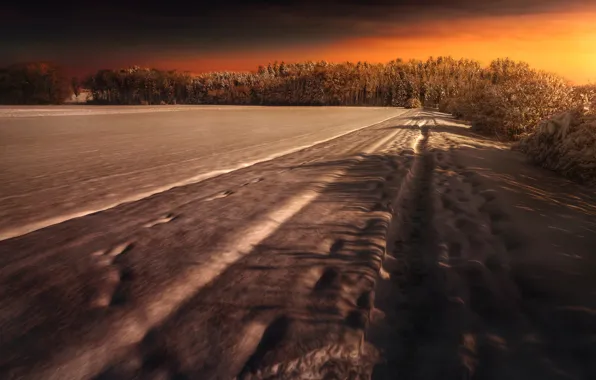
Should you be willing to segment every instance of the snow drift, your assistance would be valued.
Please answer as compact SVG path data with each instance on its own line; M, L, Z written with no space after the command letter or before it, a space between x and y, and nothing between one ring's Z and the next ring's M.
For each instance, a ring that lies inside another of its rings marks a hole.
M529 160L537 164L560 173L569 178L584 184L596 185L596 114L586 109L579 109L561 113L541 122L533 133L521 139L517 147L528 155Z

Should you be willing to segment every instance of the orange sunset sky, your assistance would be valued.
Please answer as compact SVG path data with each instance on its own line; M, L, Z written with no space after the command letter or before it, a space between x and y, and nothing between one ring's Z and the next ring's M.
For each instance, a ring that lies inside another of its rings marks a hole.
M331 62L354 61L386 62L399 57L405 59L425 59L431 56L452 56L456 58L472 58L487 64L494 58L508 57L530 63L533 67L560 74L578 84L596 82L596 11L576 11L568 13L506 17L486 17L474 19L461 19L408 27L422 30L421 35L404 38L387 36L383 37L353 38L312 48L306 47L295 49L259 50L223 53L205 57L191 54L175 57L146 60L145 64L166 68L175 68L197 72L221 70L254 70L258 65L277 60L291 62L306 60L326 60Z
M141 7L104 2L79 8L53 6L31 10L18 3L0 9L0 13L6 21L1 27L25 31L8 41L0 53L0 64L34 60L55 60L79 74L103 68L114 68L136 65L195 72L230 70L241 71L257 70L258 65L276 61L294 62L307 60L388 62L393 59L425 59L431 56L449 56L475 59L486 65L493 59L507 57L528 62L534 67L559 74L578 84L596 82L596 0L453 0L449 2L434 0L309 1L250 1L202 2L192 5L145 6Z

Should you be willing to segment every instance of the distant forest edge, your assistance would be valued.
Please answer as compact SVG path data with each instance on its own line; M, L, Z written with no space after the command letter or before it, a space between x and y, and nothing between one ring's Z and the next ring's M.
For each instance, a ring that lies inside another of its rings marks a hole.
M512 139L531 131L539 121L560 111L575 107L586 107L595 102L596 86L573 86L562 77L533 69L528 64L507 59L497 59L484 68L478 61L447 57L431 58L425 61L397 59L386 64L309 62L287 64L283 62L260 66L256 72L215 72L196 75L177 71L167 71L137 67L114 70L100 70L84 79L70 78L58 67L47 63L35 63L12 66L0 69L0 104L60 104L86 90L90 95L88 103L124 105L159 104L192 104L360 106L437 107L441 110L469 120L481 131Z

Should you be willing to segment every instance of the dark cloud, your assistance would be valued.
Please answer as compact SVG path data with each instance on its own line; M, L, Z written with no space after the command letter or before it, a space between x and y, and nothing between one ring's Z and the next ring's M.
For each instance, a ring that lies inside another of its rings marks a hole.
M99 53L115 58L132 54L151 54L157 51L168 53L191 51L199 54L234 50L243 51L324 44L344 38L415 34L425 31L419 26L430 21L470 17L536 14L594 6L594 0L498 0L492 1L470 0L405 0L399 1L377 0L368 1L306 0L277 1L273 0L219 1L178 3L171 1L157 3L149 2L126 3L122 1L66 2L44 2L39 5L23 2L0 6L0 32L3 37L0 62L16 58L53 55L57 58L66 55L80 59L89 59Z

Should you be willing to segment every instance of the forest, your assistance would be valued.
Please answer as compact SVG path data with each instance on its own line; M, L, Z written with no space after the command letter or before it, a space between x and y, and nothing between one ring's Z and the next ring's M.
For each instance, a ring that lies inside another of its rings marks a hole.
M0 68L0 104L18 105L59 104L63 103L67 98L73 94L73 85L76 80L68 79L63 69L56 65L43 62L34 62L36 63L17 64L2 68ZM75 86L75 92L78 88Z
M59 104L73 94L77 95L83 87L90 92L89 103L124 105L187 104L282 105L309 106L390 106L414 108L423 106L436 108L472 122L477 130L509 139L515 139L531 130L540 120L562 110L591 103L595 100L595 86L573 86L562 77L531 68L528 64L507 59L498 59L485 66L474 60L445 57L430 58L425 61L396 59L385 64L373 64L365 62L328 63L324 61L293 63L276 62L260 67L254 72L214 72L195 75L173 70L168 71L137 67L99 70L80 81L76 78L67 78L58 67L41 63L8 67L0 70L0 104Z

